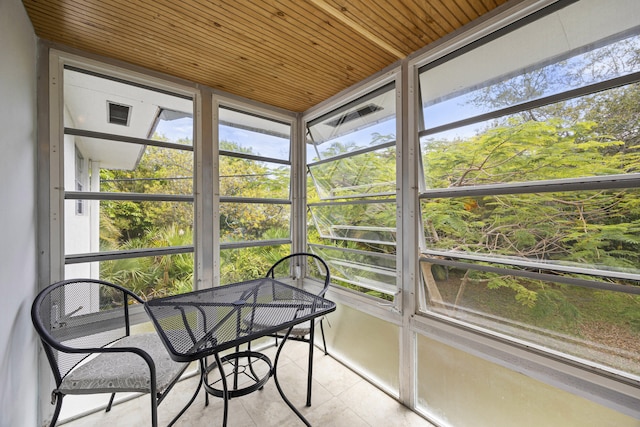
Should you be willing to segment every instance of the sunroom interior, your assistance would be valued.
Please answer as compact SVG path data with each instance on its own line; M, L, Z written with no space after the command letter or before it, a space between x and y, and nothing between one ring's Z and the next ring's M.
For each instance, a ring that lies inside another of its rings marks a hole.
M0 258L2 265L0 426L49 425L53 380L29 317L35 294L58 280L81 277L101 278L126 286L147 300L262 277L273 262L290 252L310 252L324 258L331 269L332 283L326 297L338 305L327 318L326 339L330 357L435 426L640 426L640 4L635 0L427 0L420 2L398 0L142 1L0 0L0 77L2 164L5 236ZM321 288L310 265L299 285L314 292ZM60 422L78 415L68 411ZM77 314L91 313L90 303Z

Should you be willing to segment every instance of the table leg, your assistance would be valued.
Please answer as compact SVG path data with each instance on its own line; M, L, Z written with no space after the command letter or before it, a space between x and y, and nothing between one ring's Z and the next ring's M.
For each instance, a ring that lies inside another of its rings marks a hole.
M307 397L306 406L309 407L311 406L312 378L313 364L314 336L315 322L313 319L311 322L310 329L309 346L308 367L307 390Z
M229 398L227 385L226 376L223 369L222 363L218 354L219 353L214 353L215 358L217 366L220 371L221 378L223 389L222 391L224 403L223 420L223 427L226 427L227 423L228 413L228 402Z
M281 351L289 336L293 328L294 327L290 327L285 334L277 350L274 362L273 369L273 377L278 391L281 397L284 401L290 408L301 420L307 427L311 427L311 425L306 419L298 410L288 399L285 395L279 383L277 376L277 367L279 358Z

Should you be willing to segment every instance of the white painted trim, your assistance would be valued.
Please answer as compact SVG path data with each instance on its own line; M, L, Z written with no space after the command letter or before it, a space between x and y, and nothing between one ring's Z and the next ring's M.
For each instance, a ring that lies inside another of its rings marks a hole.
M417 75L406 59L402 65L402 77L400 81L400 110L398 124L401 128L396 149L398 164L397 176L398 192L397 197L398 217L397 222L398 226L397 265L400 272L398 287L400 291L400 298L403 326L400 335L400 401L411 408L415 408L418 402L417 389L417 349L415 337L409 326L417 307L419 278L418 269L418 218L420 214L417 187L417 160L419 156L419 138L417 138L417 115L421 112L417 105L418 94Z
M212 148L213 144L213 129L212 98L210 92L207 88L200 88L199 95L195 98L194 121L194 162L195 170L194 195L197 203L194 207L195 211L194 244L194 270L194 290L211 287L213 282L213 253L212 240L201 237L213 234L213 220L212 183L207 173L213 166Z
M49 200L49 250L50 266L47 284L64 279L64 178L63 174L64 168L64 158L63 154L64 144L64 136L62 131L64 127L63 118L64 114L63 95L64 82L63 77L63 68L64 62L56 52L50 52L48 56L49 76L49 147L48 151L50 156L49 173L49 188L48 192Z

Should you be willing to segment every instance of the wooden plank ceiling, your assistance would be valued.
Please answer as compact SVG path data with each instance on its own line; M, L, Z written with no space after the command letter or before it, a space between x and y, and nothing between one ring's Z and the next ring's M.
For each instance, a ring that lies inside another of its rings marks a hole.
M134 0L22 0L38 37L85 51L124 61L292 111L301 112L309 108L488 12L507 0Z

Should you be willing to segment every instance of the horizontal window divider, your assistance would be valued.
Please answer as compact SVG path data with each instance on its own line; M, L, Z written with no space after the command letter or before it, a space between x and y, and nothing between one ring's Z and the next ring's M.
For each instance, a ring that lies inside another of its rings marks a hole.
M322 239L334 241L350 241L360 243L372 244L381 245L385 245L393 247L396 247L396 242L369 239L355 238L336 236L326 236L320 235Z
M640 72L637 72L600 82L533 100L489 112L435 127L423 130L418 133L419 137L427 136L454 129L497 118L545 106L583 96L635 83L640 81Z
M381 193L359 194L351 196L337 196L325 197L321 197L321 201L322 200L332 201L335 200L354 199L380 197L395 197L397 192L379 192Z
M154 248L144 248L116 251L108 251L96 253L90 253L66 255L65 258L65 264L73 264L91 262L96 262L121 259L136 258L154 256L173 255L175 254L194 253L194 246L172 246L174 247Z
M337 247L337 246L326 245L320 244L310 243L308 247L315 247L323 249L332 250L337 250L346 252L351 253L363 255L369 255L395 260L397 255L393 254L383 253L367 251L358 249Z
M363 154L381 149L388 148L396 145L396 140L373 146L368 147L350 152L341 154L328 158L312 162L307 164L308 167L310 167L339 160L345 158L351 157Z
M339 273L332 273L331 277L333 281L334 280L338 280L371 291L382 293L382 294L395 297L395 296L398 295L397 286L392 289L388 289L381 286L376 286L369 283L365 283L346 277L341 276ZM348 261L341 262L341 266L346 267L357 267L357 264L348 262Z
M67 191L63 197L67 200L103 200L126 201L163 201L186 202L194 202L194 196L192 195L151 194L147 193L124 193L102 192L89 192Z
M395 231L396 227L381 226L369 225L360 225L338 224L334 224L330 226L332 229L347 230L356 230L379 231Z
M225 243L220 243L220 250L231 249L236 249L253 247L274 246L288 244L292 243L291 239L275 239L271 240L255 241L231 242Z
M123 135L112 134L65 127L64 130L64 134L99 139L143 145L145 145L189 151L194 151L193 145L187 145L149 139L132 137Z
M104 310L71 317L67 318L67 326L64 331L64 335L65 341L85 337L89 331L92 335L113 330L122 327L122 309L115 309L108 312ZM142 324L150 321L144 310L144 305L136 303L128 305L129 317L132 325Z
M229 157L233 157L251 160L261 161L286 165L291 165L291 161L287 160L265 157L259 155L244 153L235 152L226 150L219 150L219 155L221 155Z
M632 286L601 282L573 277L560 276L548 273L541 273L525 270L519 270L474 264L461 261L457 261L431 257L423 255L420 256L420 261L426 261L434 264L443 265L459 268L476 270L501 274L505 274L533 279L566 284L588 288L612 291L630 294L640 295L640 286ZM549 265L541 264L537 266L531 265L519 265L514 262L510 264L523 267L547 270L561 270ZM498 263L505 265L509 265L504 259L500 261L485 257L484 262ZM596 275L590 272L580 272L580 274L585 274ZM466 258L471 259L471 257Z
M259 198L240 197L224 196L220 196L220 203L236 203L259 204L292 204L291 200L287 199L281 199Z
M624 174L550 180L545 180L526 182L491 184L463 187L457 187L430 189L420 194L419 199L426 199L452 197L479 196L518 194L574 191L579 190L583 191L594 190L615 189L636 188L640 187L640 172L630 174Z
M393 197L394 198L380 199L375 199L355 200L336 202L322 202L310 203L306 206L310 207L331 206L350 205L365 204L388 203L395 203L397 198Z

